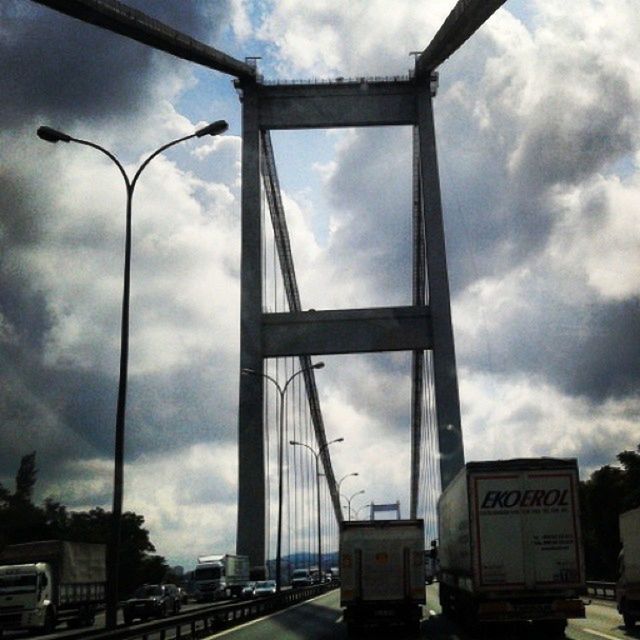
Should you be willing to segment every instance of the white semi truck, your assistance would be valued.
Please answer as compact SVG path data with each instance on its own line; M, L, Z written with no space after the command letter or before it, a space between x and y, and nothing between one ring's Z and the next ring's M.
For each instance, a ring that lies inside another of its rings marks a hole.
M542 458L467 463L442 494L438 503L440 578L440 601L443 613L470 624L520 622L534 625L545 636L562 636L568 619L585 617L584 605L580 597L586 590L578 498L578 474L576 460Z
M619 517L619 524L622 547L619 558L619 575L616 587L616 596L618 611L622 614L625 627L630 630L640 618L640 507L623 513Z
M240 596L244 587L250 580L250 568L248 556L241 555L219 554L215 555L199 556L193 576L196 598L199 602L216 600L233 596Z
M351 635L366 627L384 625L402 625L415 631L419 626L425 601L424 524L422 520L367 520L342 522L340 533L340 551L341 605L344 609L344 620Z
M25 630L51 632L58 623L66 621L70 626L93 625L96 610L104 605L106 572L105 545L54 540L32 542L6 546L0 554L0 636L4 630Z

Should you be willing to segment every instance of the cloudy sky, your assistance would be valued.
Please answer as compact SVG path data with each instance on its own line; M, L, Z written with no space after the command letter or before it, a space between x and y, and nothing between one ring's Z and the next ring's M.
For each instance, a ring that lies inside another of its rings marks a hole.
M23 0L4 0L0 14L0 483L11 486L21 455L36 449L39 471L38 499L51 495L75 509L110 505L123 255L124 188L115 168L94 150L76 145L47 145L34 134L45 123L112 149L132 170L153 149L214 119L228 119L230 131L217 139L191 141L155 160L140 181L134 205L134 247L125 508L143 513L159 553L189 568L198 552L231 551L235 545L236 451L239 321L239 251L240 105L231 78L173 58ZM577 456L583 476L639 442L640 306L640 17L634 0L511 0L442 67L435 109L466 457L471 460L519 456ZM275 133L273 137L304 308L342 308L410 303L411 132L407 127L386 129ZM424 48L454 4L453 0L341 1L266 0L128 0L130 4L238 58L261 56L260 69L267 79L407 74L412 52ZM366 488L369 500L408 503L410 360L407 354L329 357L317 376L328 436L346 439L332 450L336 476L358 471L348 489Z

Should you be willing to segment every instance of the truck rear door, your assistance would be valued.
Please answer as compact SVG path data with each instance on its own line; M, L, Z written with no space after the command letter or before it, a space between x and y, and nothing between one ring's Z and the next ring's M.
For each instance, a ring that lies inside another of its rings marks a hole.
M562 470L540 470L473 474L470 479L471 502L473 513L474 572L478 588L505 589L542 589L550 587L579 586L583 578L582 573L577 510L577 474L572 469Z

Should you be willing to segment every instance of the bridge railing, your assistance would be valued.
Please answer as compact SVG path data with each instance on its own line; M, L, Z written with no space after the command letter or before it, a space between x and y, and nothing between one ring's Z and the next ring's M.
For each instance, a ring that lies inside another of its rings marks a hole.
M243 623L254 618L268 614L321 594L336 586L329 583L310 587L291 589L282 592L278 595L201 608L195 611L182 614L168 619L124 627L109 631L103 630L90 631L84 630L80 632L64 635L65 640L85 639L90 640L167 640L174 638L181 640L193 640L204 637L214 632Z
M593 581L587 581L587 589L589 594L595 597L612 600L615 600L615 590L616 584L615 582Z

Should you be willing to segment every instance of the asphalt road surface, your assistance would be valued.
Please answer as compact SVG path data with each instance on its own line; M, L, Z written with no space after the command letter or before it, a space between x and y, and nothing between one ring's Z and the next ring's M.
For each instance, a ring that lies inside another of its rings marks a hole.
M339 590L335 589L312 600L301 603L290 608L212 635L209 639L241 640L347 640L347 634L339 604ZM401 629L396 628L364 633L361 638L390 638L397 640L404 638L426 638L436 640L550 640L530 630L514 629L480 635L464 629L441 615L437 585L427 586L427 600L419 635L403 635ZM632 631L626 631L613 602L602 600L593 600L587 607L587 618L570 622L565 635L566 640L640 640L640 624ZM39 637L43 640L62 640L65 634L63 626L56 634ZM104 616L99 616L96 621L96 629L104 626ZM183 612L203 606L192 604L183 607ZM5 637L25 637L24 634L7 633Z
M214 634L210 639L239 640L330 640L347 640L347 634L339 604L339 590L335 590L307 602L231 629ZM427 601L419 635L403 635L400 629L386 629L375 633L367 631L362 638L390 638L397 640L404 638L427 638L431 640L513 640L517 639L538 640L548 640L529 629L514 629L480 635L467 631L441 615L436 584L427 588ZM587 618L570 622L564 638L571 640L621 640L640 639L640 625L631 632L625 630L614 603L602 600L594 600L587 608Z

